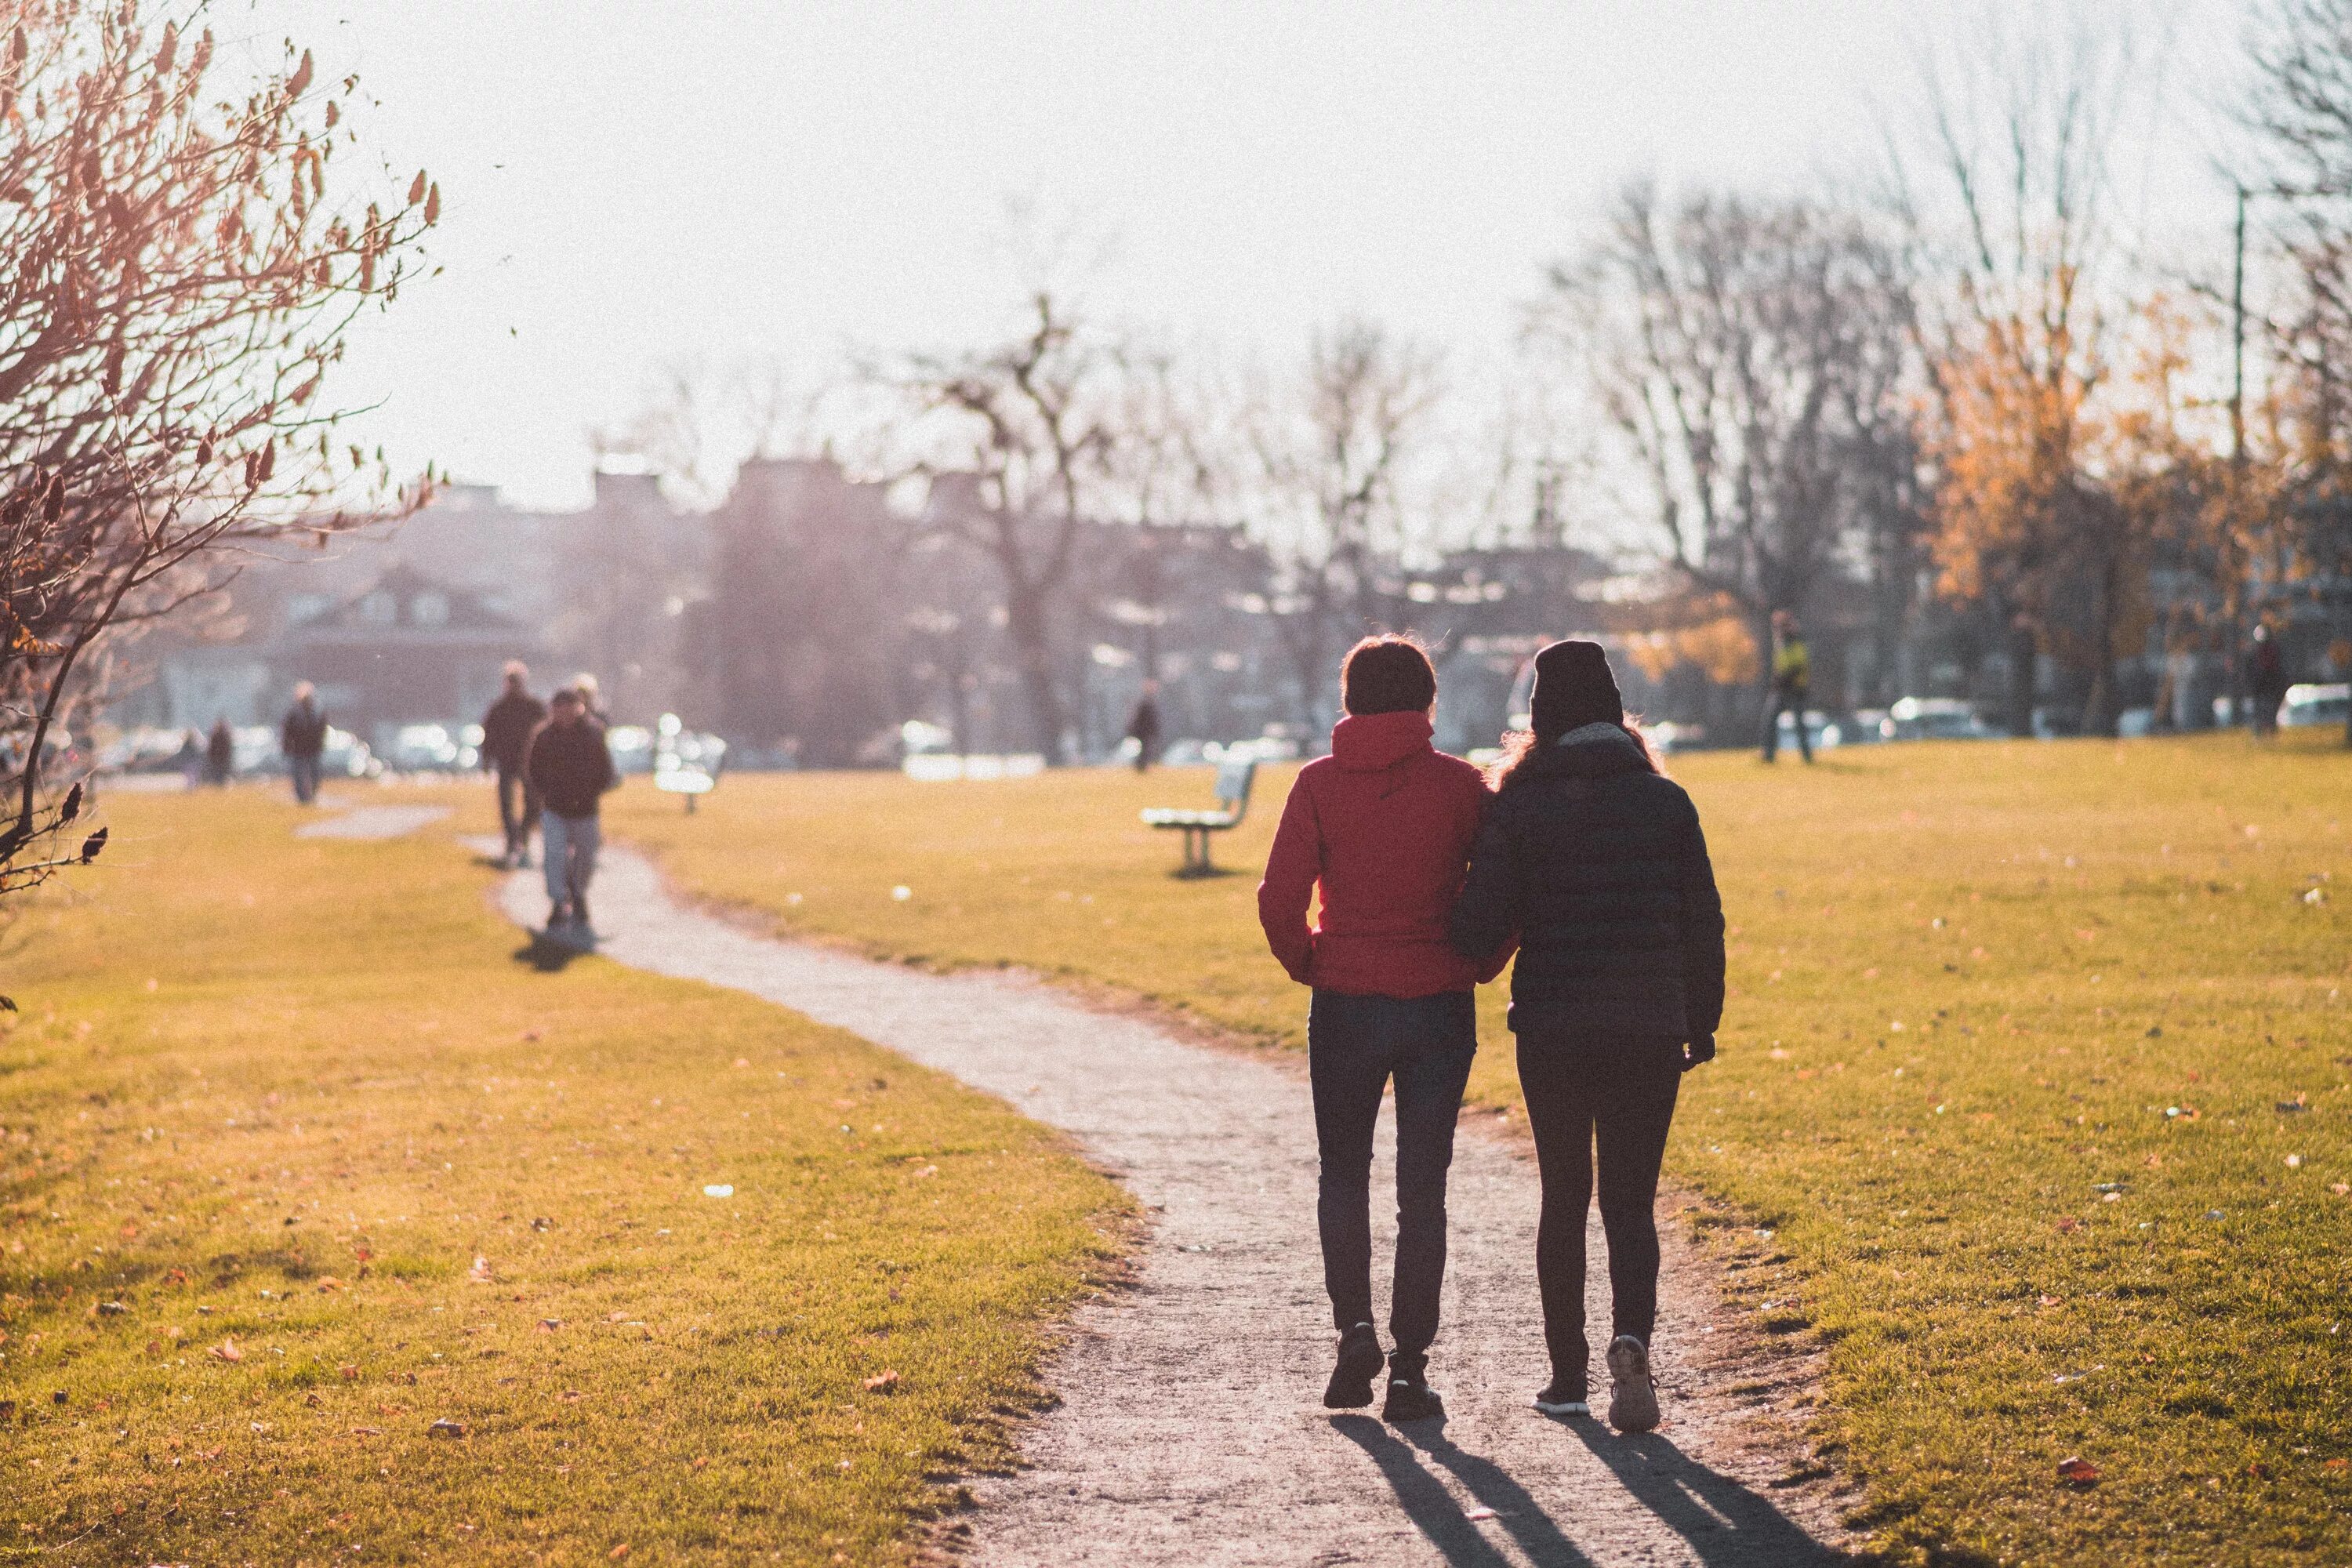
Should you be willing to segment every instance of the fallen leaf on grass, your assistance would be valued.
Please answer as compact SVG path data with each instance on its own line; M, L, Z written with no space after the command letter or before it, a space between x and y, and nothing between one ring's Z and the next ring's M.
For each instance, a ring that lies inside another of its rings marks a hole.
M466 1437L468 1430L465 1425L447 1418L435 1420L428 1427L426 1435L430 1437L453 1439Z
M350 1430L352 1436L363 1437L381 1436L381 1429L373 1426L352 1426Z
M863 1380L863 1387L869 1392L888 1392L894 1390L900 1381L899 1374L893 1370L887 1370L880 1373Z
M1469 1510L1464 1515L1466 1520L1475 1521L1495 1519L1498 1516L1496 1510L1490 1507L1482 1506Z
M2095 1485L2100 1478L2099 1468L2079 1456L2071 1456L2058 1462L2056 1472L2059 1479L2065 1483L2079 1487Z
M355 1381L361 1373L357 1364L342 1363L338 1370L342 1379L346 1381Z
M562 1326L562 1320L556 1318L543 1318L538 1321L536 1327L541 1331L552 1333Z
M2063 1304L2063 1300L2052 1295L2044 1294L2038 1297L2038 1305L2043 1308L2052 1308Z
M243 1352L231 1339L225 1338L221 1344L210 1348L207 1353L211 1356L225 1362L233 1363L242 1362Z
M629 1554L631 1548L629 1543L624 1542L614 1547L608 1554L609 1559L617 1560L624 1558Z
M492 1274L488 1260L483 1257L476 1257L467 1276L468 1281L474 1283L492 1283Z
M2071 1215L2060 1217L2056 1223L2056 1228L2062 1234L2072 1234L2080 1230L2081 1223L2079 1219Z
M335 1276L324 1276L316 1282L316 1289L322 1293L330 1293L346 1289L345 1282Z
M627 1321L627 1314L625 1310L616 1310L608 1314L605 1321L611 1323L620 1323Z
M2324 1462L2323 1468L2333 1470L2341 1470L2352 1467L2352 1461L2341 1457L2329 1459Z

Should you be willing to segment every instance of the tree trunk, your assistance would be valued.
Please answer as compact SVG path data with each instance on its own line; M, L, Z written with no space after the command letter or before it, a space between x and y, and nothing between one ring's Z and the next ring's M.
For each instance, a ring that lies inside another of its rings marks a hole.
M2114 737L2118 728L2118 688L2116 648L2116 635L2120 593L2118 564L2111 558L2103 563L2092 609L2092 679L2082 718L2084 733Z
M2012 618L2009 631L2010 666L2005 721L2011 733L2017 738L2032 738L2034 731L2032 718L2035 695L2039 638L2032 620L2021 612Z
M1014 651L1018 671L1031 719L1034 742L1049 767L1064 763L1064 734L1066 720L1051 658L1050 641L1042 595L1034 588L1018 587L1008 593L1006 631Z

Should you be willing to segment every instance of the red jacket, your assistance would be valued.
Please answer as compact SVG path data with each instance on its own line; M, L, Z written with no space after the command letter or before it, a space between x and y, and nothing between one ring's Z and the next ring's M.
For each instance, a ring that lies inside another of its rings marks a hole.
M1460 956L1447 941L1447 918L1465 880L1467 862L1489 795L1478 769L1433 749L1430 721L1421 713L1400 712L1345 718L1333 730L1331 755L1308 763L1290 792L1258 893L1260 917L1270 948L1295 981L1339 993L1411 998L1466 990L1501 972L1509 949L1481 962ZM1310 930L1307 908L1319 882L1321 924Z

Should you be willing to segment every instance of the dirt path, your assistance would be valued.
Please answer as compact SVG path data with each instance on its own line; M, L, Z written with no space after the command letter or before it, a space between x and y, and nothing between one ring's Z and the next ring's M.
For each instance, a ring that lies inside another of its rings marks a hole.
M382 805L361 806L308 822L294 829L297 837L379 840L401 837L449 816L452 808L446 805ZM337 801L321 803L331 806L342 804Z
M1527 1407L1545 1367L1531 1271L1536 1190L1531 1165L1497 1139L1464 1129L1454 1170L1445 1321L1431 1371L1452 1412L1441 1432L1325 1412L1318 1403L1331 1343L1314 1232L1315 1165L1307 1088L1275 1065L1186 1043L1139 1019L1095 1012L1038 984L996 974L936 975L762 937L668 900L648 861L626 851L608 854L593 896L603 952L631 965L740 989L840 1026L992 1093L1071 1134L1150 1207L1154 1226L1133 1289L1079 1311L1069 1347L1048 1374L1063 1403L1027 1429L1021 1474L980 1481L969 1554L989 1565L1150 1564L1798 1564L1832 1558L1799 1519L1825 1523L1832 1501L1808 1489L1772 1489L1796 1456L1759 1447L1728 1399L1704 1396L1685 1346L1711 1347L1712 1286L1702 1261L1670 1237L1659 1356L1669 1425L1650 1437L1620 1438L1592 1421L1556 1425ZM504 884L504 908L526 926L545 914L536 873L521 872ZM1375 1184L1391 1182L1384 1148Z

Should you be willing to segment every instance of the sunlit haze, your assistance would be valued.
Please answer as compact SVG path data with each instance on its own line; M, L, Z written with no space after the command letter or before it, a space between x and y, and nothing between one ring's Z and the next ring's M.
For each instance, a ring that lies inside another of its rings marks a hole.
M1179 343L1282 356L1340 310L1362 310L1440 344L1458 366L1500 358L1541 262L1573 247L1601 200L1632 175L1783 189L1819 177L1864 178L1880 167L1885 128L1916 121L1919 51L1935 33L1978 25L1985 7L1949 0L1662 0L1659 4L1183 5L924 3L878 6L700 3L268 0L215 13L220 30L271 55L283 37L316 49L323 74L357 71L378 106L364 116L367 154L433 171L446 200L431 261L446 269L401 300L397 332L360 335L343 399L381 404L366 425L404 469L428 462L532 504L572 504L586 495L590 428L625 420L667 366L781 363L796 380L820 379L851 353L976 342L1003 323L1024 275L1018 233L1077 234L1090 304ZM2178 147L2148 204L2156 224L2197 234L2221 222L2198 73L2238 41L2237 0L2093 7L2135 19L2174 79ZM1007 213L1021 204L1042 216L1024 231Z

